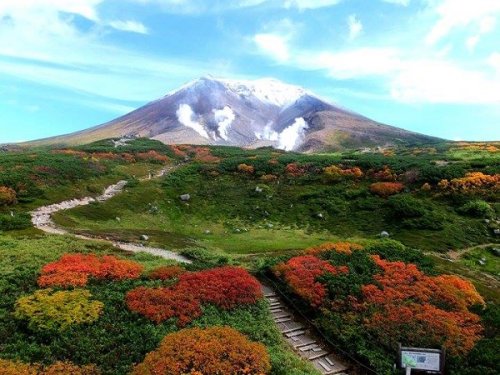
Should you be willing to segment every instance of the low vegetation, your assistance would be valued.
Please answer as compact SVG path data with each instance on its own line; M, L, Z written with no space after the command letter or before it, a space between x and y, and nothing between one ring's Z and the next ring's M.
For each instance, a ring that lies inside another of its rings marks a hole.
M397 344L447 348L449 373L463 375L494 375L498 361L499 297L498 236L500 232L500 157L498 145L446 143L425 147L306 155L266 149L246 150L230 147L168 146L155 141L134 138L119 145L109 140L73 148L0 152L0 352L0 374L150 374L159 369L165 373L215 373L297 375L318 373L289 349L273 321L255 275L269 277L331 341L340 344L351 355L383 375L393 373ZM73 233L112 240L139 242L178 251L194 261L185 265L144 254L124 253L105 242L47 235L33 228L29 212L37 207L77 197L97 196L104 187L123 179L129 181L124 191L110 200L60 212L53 216L56 223ZM165 166L174 169L163 178L149 178ZM196 355L210 344L211 355ZM180 341L186 350L172 352Z

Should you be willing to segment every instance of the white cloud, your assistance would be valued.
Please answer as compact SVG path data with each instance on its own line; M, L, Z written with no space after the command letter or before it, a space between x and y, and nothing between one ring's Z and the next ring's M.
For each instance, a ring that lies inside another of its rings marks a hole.
M218 110L214 109L213 111L215 120L218 126L219 135L223 139L227 141L228 139L228 133L231 126L236 117L235 114L230 107L226 106L222 109Z
M343 0L236 0L228 1L206 0L128 0L137 3L153 3L161 6L164 11L170 13L187 13L185 14L216 13L230 10L255 7L262 7L277 8L307 10L312 9L316 9L333 6L341 2Z
M500 73L500 54L499 52L495 52L488 57L487 62L490 66L494 68L499 75Z
M349 16L347 21L349 29L349 40L353 40L359 36L363 29L363 26L360 20L354 14Z
M205 138L209 139L209 136L202 124L192 119L195 114L192 109L188 104L181 104L178 109L176 113L179 122L183 125L192 129Z
M130 20L126 21L114 20L116 21L113 21L109 22L109 26L117 30L142 34L148 34L149 32L146 26L143 24L139 22Z
M365 48L351 49L337 52L304 50L297 53L296 65L306 70L326 70L329 76L339 79L346 79L371 76L385 75L395 71L400 64L399 50L392 48L382 48L369 47Z
M290 8L295 7L302 10L307 9L314 9L332 6L338 4L343 0L285 0L284 3L285 8Z
M474 35L467 38L465 43L467 48L469 51L473 51L476 47L479 42L480 38L480 36L478 35Z
M393 4L403 6L408 6L410 4L410 0L381 0L384 2Z
M500 104L500 79L495 79L480 71L466 70L449 61L419 60L405 63L391 84L393 97L398 100L408 102L449 103L476 104Z
M0 0L0 71L2 75L77 92L94 95L100 98L116 99L134 101L145 101L164 93L167 84L178 83L191 78L205 70L202 65L179 60L167 60L154 56L140 55L128 49L118 48L101 41L100 26L106 25L97 9L103 0ZM80 16L92 21L94 26L82 31L75 24L75 16ZM165 77L175 77L166 82Z
M438 15L438 20L434 25L426 37L426 41L429 45L433 45L449 35L454 29L466 27L470 25L476 25L479 29L479 33L482 34L492 31L494 27L496 14L500 13L500 1L496 0L443 0L439 2L428 0L432 11Z
M269 33L263 33L259 34L256 34L253 39L259 49L264 53L270 56L279 62L284 62L290 59L290 55L287 43L287 37L281 35Z

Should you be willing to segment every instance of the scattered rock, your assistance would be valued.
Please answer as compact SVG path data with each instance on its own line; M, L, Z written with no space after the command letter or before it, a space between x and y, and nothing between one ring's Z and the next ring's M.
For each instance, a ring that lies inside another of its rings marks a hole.
M115 220L119 222L121 222L121 218L120 217L116 217Z
M208 235L211 234L211 231L207 229L207 230L204 231L204 234Z
M264 212L265 217L266 216L270 216L270 214L266 209Z
M479 265L484 266L486 263L484 260L480 259L478 262Z
M498 248L492 248L490 251L492 254L498 257L500 257L500 249Z
M238 228L237 228L233 231L236 233L240 233L242 231Z
M321 219L325 218L323 217L325 216L321 213L318 213L316 216Z
M269 228L273 228L275 226L273 224L269 223L268 223L265 225Z
M183 194L179 197L182 201L186 202L190 200L191 198L190 194Z
M484 219L484 223L489 224L490 222L490 220L488 219Z
M496 235L500 235L500 229L494 229L494 234Z
M143 241L147 241L149 240L149 236L143 234L143 235L140 236L140 239Z
M390 236L390 234L386 231L382 231L379 236L383 238L386 238Z
M255 191L255 192L260 193L264 192L263 191L263 190L260 186L256 186Z

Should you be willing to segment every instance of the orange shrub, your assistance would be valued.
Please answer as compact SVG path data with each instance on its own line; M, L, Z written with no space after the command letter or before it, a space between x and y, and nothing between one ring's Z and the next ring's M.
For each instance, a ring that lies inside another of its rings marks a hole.
M212 156L211 150L207 147L195 147L193 150L195 154L194 160L204 163L218 163L220 162L220 158L213 155Z
M349 242L337 242L335 243L329 242L317 246L311 247L305 250L305 254L312 255L317 255L326 252L334 251L340 253L346 254L348 255L352 254L352 251L364 249L361 245L355 243Z
M172 151L176 157L183 158L185 158L187 155L187 153L181 149L182 148L177 145L171 145L169 146Z
M290 176L294 177L298 177L302 176L306 173L306 169L305 168L300 166L296 163L289 163L285 168L285 173Z
M387 182L396 180L397 176L388 166L384 166L383 169L376 171L371 171L372 178L378 181L387 181Z
M421 188L422 191L426 191L427 192L432 190L432 188L430 184L428 183L424 183Z
M445 179L439 182L438 187L442 190L446 190L460 192L465 193L489 189L500 190L500 174L491 175L485 174L481 172L470 172L472 173L467 173L464 177L460 178L453 179L449 181Z
M404 190L405 186L401 183L395 182L378 182L370 185L370 190L372 193L384 198L388 197L392 195L397 194Z
M101 373L95 365L77 366L69 362L57 362L48 366L44 366L36 364L25 364L20 362L0 359L0 375L74 375L98 375Z
M42 269L38 282L41 287L56 286L64 287L85 285L89 276L99 279L136 279L141 275L143 268L140 264L129 260L119 259L113 256L104 256L100 258L93 254L64 254L58 261L47 264Z
M161 343L158 349L146 355L144 361L133 368L132 375L169 374L200 374L264 375L270 371L270 358L264 345L249 341L244 335L229 327L211 327L205 329L197 328L187 329L167 335Z
M271 174L267 174L260 177L260 180L266 183L270 183L274 182L278 180L278 177L275 175Z
M185 269L179 266L162 266L157 268L150 272L149 277L152 279L167 280L172 279L179 276L181 274L185 272Z
M245 164L239 164L237 168L238 171L249 175L254 173L255 172L255 168L253 166Z
M17 203L17 199L16 192L14 189L4 186L0 186L0 206L5 205L12 205L16 203Z
M151 150L147 152L137 153L136 156L138 160L141 160L153 162L159 162L164 164L168 163L169 159L167 156L163 155L156 151L152 150Z
M474 304L484 304L484 301L470 282L455 276L447 275L432 277L425 275L413 264L406 264L402 262L389 262L376 255L372 257L383 272L374 276L377 285L372 284L363 286L364 306L366 310L375 312L364 322L381 341L395 347L398 342L407 342L413 345L434 346L444 345L451 355L465 355L481 337L482 329L479 316L468 311L468 307Z
M295 293L309 302L313 307L317 307L323 304L326 293L326 287L316 279L326 273L336 274L348 272L348 268L343 266L341 267L335 267L328 262L311 255L304 255L292 258L285 263L278 264L273 270L276 276L284 279Z
M331 166L325 168L324 171L325 176L330 179L335 180L343 177L354 178L360 178L364 175L362 171L359 167L355 167L347 169L343 169L335 165L331 165Z

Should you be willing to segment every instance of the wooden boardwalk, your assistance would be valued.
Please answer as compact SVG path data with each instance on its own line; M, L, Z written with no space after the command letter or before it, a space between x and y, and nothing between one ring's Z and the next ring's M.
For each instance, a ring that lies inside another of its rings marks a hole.
M292 308L288 307L285 303L270 286L261 284L264 295L270 305L270 310L275 322L282 333L284 338L295 351L303 358L311 362L315 368L325 375L338 375L355 374L347 363L336 355L330 347L321 341L311 328L294 314Z

